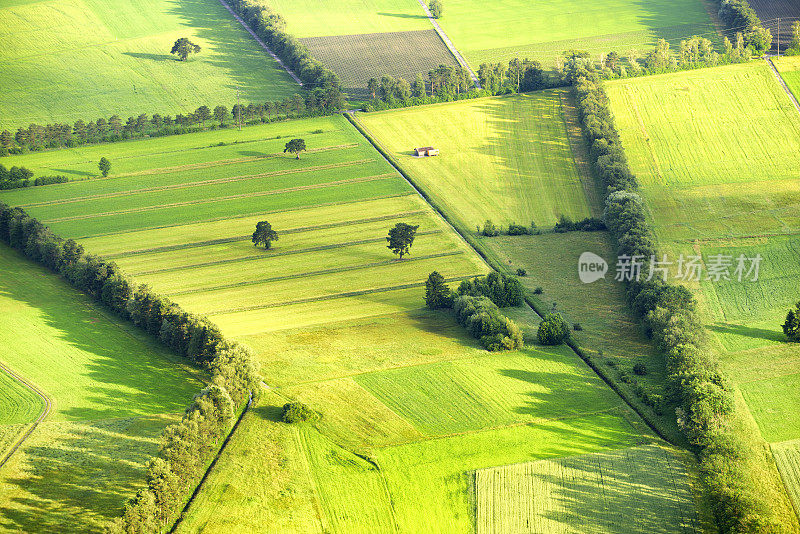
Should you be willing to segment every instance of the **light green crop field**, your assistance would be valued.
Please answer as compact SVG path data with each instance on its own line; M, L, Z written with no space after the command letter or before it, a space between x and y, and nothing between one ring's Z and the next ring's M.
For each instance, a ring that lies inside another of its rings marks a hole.
M268 0L264 2L283 16L287 24L286 31L296 37L301 38L393 32L428 30L432 28L422 8L416 0L346 0L338 2L331 0Z
M0 425L7 426L31 422L35 420L44 408L44 403L40 398L26 387L4 372L0 372Z
M0 127L10 129L34 123L86 121L117 114L125 118L130 115L187 113L201 106L231 105L236 102L237 87L244 102L260 102L283 99L300 89L287 73L263 50L219 2L212 0L173 1L169 0L41 0L0 6L0 73L4 80L4 90L0 96ZM202 51L184 63L168 53L178 37L187 37L202 47Z
M125 500L134 493L143 479L143 462L157 450L157 435L175 417L169 414L180 413L200 387L200 375L133 327L113 317L49 272L24 259L4 245L0 249L0 303L4 316L0 329L0 360L43 390L53 400L52 412L3 468L0 478L0 529L12 531L74 531L99 530L103 522L120 513ZM23 427L39 415L43 403L3 376L0 386L3 419L0 434L3 450ZM24 399L25 404L7 405L14 397Z
M695 285L713 338L732 377L736 380L766 441L783 441L800 437L796 389L800 378L800 348L785 342L780 328L788 307L798 300L791 282L797 275L797 240L790 236L800 232L800 116L767 64L759 62L608 83L608 92L630 164L638 178L662 247L676 261L679 254L702 254L706 269L712 257L721 254L732 257L731 280L705 280ZM734 275L738 256L749 257L762 256L758 281Z
M777 443L771 444L771 449L782 478L786 487L796 512L800 517L800 440L788 441L790 442Z
M671 449L651 445L620 450L485 469L476 471L477 534L495 534L528 531L539 532L588 533L617 532L688 533L702 532L700 519L694 504L690 479L684 463L690 455L677 456ZM632 486L638 490L629 491Z
M490 218L496 224L506 225L511 222L528 226L532 221L541 226L552 226L562 214L578 220L590 215L582 181L571 153L562 104L563 91L556 90L509 97L485 99L358 115L357 119L436 202L446 206L470 229ZM412 149L420 146L433 146L440 149L440 156L416 158Z
M796 56L782 56L771 59L773 62L776 68L796 98L800 98L800 57Z
M587 4L578 0L546 0L533 3L522 0L500 0L488 5L477 0L453 0L446 3L444 15L439 22L456 47L476 70L482 62L495 62L527 57L541 61L548 68L553 67L553 59L569 49L589 50L595 56L615 50L624 56L632 49L638 49L640 54L660 37L671 40L675 46L682 39L697 34L714 33L714 27L702 0L692 0L636 2L629 0L604 0Z

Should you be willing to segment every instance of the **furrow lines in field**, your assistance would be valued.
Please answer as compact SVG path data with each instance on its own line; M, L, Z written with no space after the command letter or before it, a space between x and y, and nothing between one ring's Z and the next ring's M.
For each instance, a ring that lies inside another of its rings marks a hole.
M143 193L172 190L242 181L273 176L281 176L285 175L318 171L360 165L376 161L370 158L345 162L296 169L287 169L256 174L244 175L222 178L205 180L153 187L75 197L18 205L24 208L66 204L84 201L133 195Z
M107 232L77 236L73 238L76 240L103 237L114 235L121 235L149 230L154 230L184 226L188 224L196 224L239 219L262 215L268 215L278 213L285 213L302 210L351 204L355 201L349 200L343 200L324 203L311 204L282 209L272 210L255 213L233 214L222 217L214 217L192 221L191 223L181 222L173 224L164 225L144 226L131 229L127 229L111 232ZM360 199L355 202L361 202L379 200L385 200L403 197L416 196L416 193L402 192L385 195L379 195L365 199Z
M249 239L251 234L216 239L182 244L141 249L114 254L110 254L104 255L105 258L112 259L120 258L135 255L165 252L190 248L194 248L234 242ZM395 219L396 218L425 213L425 210L413 210L383 216L351 220L333 223L310 226L293 228L281 230L281 234L292 234L333 228ZM420 232L417 234L422 234L427 232Z
M250 162L265 159L271 159L279 157L285 157L285 153L273 153L256 156L251 156L206 162L151 169L126 173L117 174L112 178L105 178L109 179L136 176L162 174L170 173L184 170L210 168L220 166L224 166L233 164ZM326 147L321 147L313 149L308 149L306 153L317 153L321 152L354 148L360 146L354 142L350 144L337 145Z
M135 208L110 212L92 214L78 215L46 220L50 223L90 219L94 218L145 212L150 211L167 208L171 208L210 203L236 199L275 195L291 192L334 187L339 185L384 180L390 178L396 178L395 173L387 173L379 175L349 179L338 180L321 184L307 185L268 191L257 192L188 201Z
M399 260L394 259L382 261L343 267L332 268L312 271L251 280L215 286L199 288L171 293L165 293L166 296L174 297L211 291L229 289L251 285L304 278L313 276L353 271L394 264ZM404 260L404 263L464 254L464 251L452 251L420 256ZM376 239L367 241L381 241L386 238L378 238Z
M247 261L264 260L277 257L341 248L385 241L386 237L379 237L377 238L372 238L318 246L277 252L266 255L262 254L245 256L237 258L211 261L188 265L127 273L133 276L138 276L156 274L167 272L181 271L189 269ZM442 233L442 230L436 229L417 233L416 235L429 235Z
M206 314L209 317L231 313L235 313L293 305L337 299L405 289L410 289L425 286L425 281L411 283L352 291L293 300L283 302L252 306L234 308L221 310ZM455 282L470 279L481 275L482 273L446 278L446 282Z

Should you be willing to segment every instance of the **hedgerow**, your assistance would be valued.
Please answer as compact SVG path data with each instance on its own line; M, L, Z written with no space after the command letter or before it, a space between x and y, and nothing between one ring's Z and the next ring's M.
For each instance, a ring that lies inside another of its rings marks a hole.
M483 277L475 277L469 280L462 281L457 289L458 295L481 296L489 298L497 307L501 308L515 306L521 306L524 302L524 290L519 280L512 276L508 276L495 271Z
M501 314L498 307L487 297L478 297L463 295L454 299L453 308L458 322L474 337L480 340L485 349L492 351L511 350L523 347L523 336L518 326L510 319Z
M178 353L209 370L211 374L210 382L197 394L179 422L164 428L158 455L147 463L147 485L126 504L123 515L107 528L111 532L157 532L170 524L201 478L221 439L230 429L235 413L258 393L260 380L256 363L250 349L225 339L215 325L203 317L185 312L177 304L157 295L144 285L137 286L122 274L116 265L98 256L85 254L82 246L71 239L64 239L54 234L38 220L30 217L20 208L12 208L0 201L0 239L36 262L59 274L76 288L85 292L114 312L159 339Z
M697 452L705 481L709 489L717 522L722 533L779 531L779 521L770 496L758 491L757 475L747 468L746 461L758 462L764 455L757 448L758 438L749 434L735 405L733 389L706 345L694 297L686 288L666 283L658 279L648 282L630 282L627 291L627 300L643 322L648 333L666 357L670 390L680 406L677 410L678 423ZM628 165L599 76L591 62L576 56L568 59L567 69L574 82L574 90L593 168L606 187L605 223L616 241L619 255L650 257L656 254L656 242L646 220L644 203L639 195L637 182ZM661 405L661 398L649 398L652 405Z

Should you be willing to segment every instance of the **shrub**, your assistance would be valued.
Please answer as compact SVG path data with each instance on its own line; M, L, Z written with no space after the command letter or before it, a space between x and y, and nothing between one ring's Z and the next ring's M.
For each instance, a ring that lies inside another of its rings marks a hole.
M493 272L484 277L476 277L470 280L463 280L456 291L459 295L482 296L489 298L496 305L501 308L522 305L524 301L524 290L520 282L516 278L495 272Z
M800 302L798 302L794 309L790 309L782 326L783 331L789 341L794 342L800 342Z
M490 237L494 237L500 235L500 230L496 227L492 221L487 219L484 224L484 226L480 233L485 236Z
M544 318L539 325L537 332L537 340L542 345L560 345L568 338L568 327L566 322L560 314L556 313L549 313Z
M522 268L518 268L516 271L516 275L520 277L524 277L527 276L527 272L526 269Z
M634 364L633 369L634 374L638 375L639 376L643 376L647 374L647 368L645 364L640 362L636 362L638 363Z
M510 236L525 235L529 235L533 234L533 228L531 228L513 223L508 226L507 234Z
M581 324L579 323L574 323L573 326L573 330L576 331L582 331L583 329Z
M318 414L302 403L296 401L294 402L286 403L283 407L281 418L283 422L291 424L314 421L318 418Z
M539 295L543 294L543 288L540 286L539 286L535 288L533 292L535 295Z
M458 322L467 329L472 336L480 340L485 349L492 351L507 350L523 347L523 338L519 327L511 320L501 314L498 307L486 297L477 297L466 295L461 295L454 300L453 308Z

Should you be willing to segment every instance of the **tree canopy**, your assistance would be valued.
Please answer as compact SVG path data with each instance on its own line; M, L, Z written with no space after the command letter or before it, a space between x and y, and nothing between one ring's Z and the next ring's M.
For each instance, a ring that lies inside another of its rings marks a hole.
M425 285L426 289L425 296L426 305L431 309L452 308L454 296L452 292L446 284L445 278L437 271L433 271L429 276Z
M101 158L98 164L98 167L101 172L103 177L107 177L110 171L111 165L110 161L105 157L101 157Z
M782 326L783 330L789 341L796 342L800 342L800 302L798 302L792 310L791 308L787 314L785 322Z
M187 37L181 37L175 41L170 53L178 56L181 61L186 61L191 53L198 53L202 50L200 46L191 42Z
M411 225L404 223L397 223L389 232L387 239L389 249L390 249L402 259L403 255L408 254L414 240L416 232L419 227L418 225Z
M299 138L297 139L293 139L285 145L284 153L288 152L291 153L296 154L296 158L299 159L300 152L306 150L306 144L304 139Z
M443 6L441 0L431 0L428 6L432 16L436 19L442 18L443 13Z
M255 246L263 245L267 249L271 249L271 242L279 239L277 232L273 230L271 224L266 221L261 221L257 223L255 231L252 236L252 241Z

